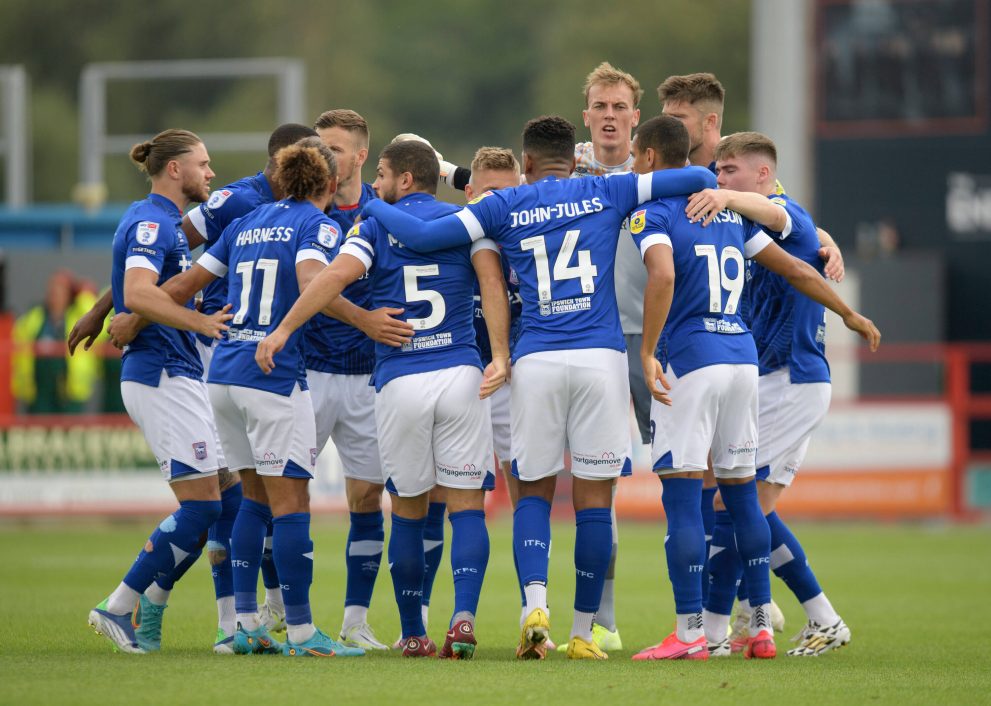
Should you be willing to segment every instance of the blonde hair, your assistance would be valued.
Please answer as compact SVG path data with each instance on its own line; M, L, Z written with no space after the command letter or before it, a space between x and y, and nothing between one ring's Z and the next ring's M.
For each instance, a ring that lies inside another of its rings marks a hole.
M740 157L750 155L757 155L767 157L772 165L776 167L777 161L777 155L775 143L768 137L762 133L749 131L751 132L738 132L725 137L716 146L714 157L717 161L723 159L731 157Z
M505 148L485 146L478 149L475 154L470 166L472 173L485 170L500 171L513 171L518 175L520 171L520 166L512 151Z
M592 87L599 84L613 85L624 84L630 89L633 95L633 107L637 108L644 92L637 80L630 74L614 67L608 62L601 62L586 78L583 90L586 104L588 107L589 95Z
M137 164L138 168L153 177L160 173L170 161L181 155L192 151L202 140L192 132L180 129L168 129L154 136L151 140L135 144L131 149L129 155L131 160Z

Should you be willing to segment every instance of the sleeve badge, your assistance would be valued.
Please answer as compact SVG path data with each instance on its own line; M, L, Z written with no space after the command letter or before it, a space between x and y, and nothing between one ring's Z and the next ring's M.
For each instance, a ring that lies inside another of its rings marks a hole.
M633 234L638 234L642 232L646 225L646 209L642 209L633 213L630 219L630 232Z
M339 235L339 231L332 225L328 223L322 223L319 228L318 241L322 246L329 249L333 249L337 242Z
M485 192L484 192L478 196L469 201L468 200L468 205L473 205L478 203L485 198L492 195L493 192L490 190Z
M146 221L138 222L136 233L136 240L142 245L148 246L156 242L159 234L160 225L156 222Z

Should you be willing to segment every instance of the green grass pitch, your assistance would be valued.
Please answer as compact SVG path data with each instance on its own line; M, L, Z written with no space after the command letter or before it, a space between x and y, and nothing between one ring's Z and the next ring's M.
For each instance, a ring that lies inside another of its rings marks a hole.
M206 561L194 567L174 592L166 617L162 653L144 656L119 655L86 625L87 612L117 584L154 522L11 524L0 526L0 704L420 704L469 703L520 704L758 703L763 704L991 704L991 665L986 647L991 629L991 534L987 527L846 524L796 525L796 529L830 598L851 627L854 637L849 647L813 660L786 657L787 639L804 623L803 612L781 582L772 578L774 593L788 620L785 634L778 636L779 659L752 663L737 656L705 663L632 663L633 652L659 640L673 628L673 604L663 558L663 524L621 524L617 584L618 622L626 649L602 663L572 663L556 653L540 664L513 660L520 601L512 565L508 518L491 526L492 552L478 617L479 649L473 662L400 659L395 653L327 660L216 656L211 653L216 613ZM316 574L311 596L318 625L337 634L343 609L345 518L320 518L314 527ZM571 623L573 524L555 522L550 589L552 638L565 641ZM388 570L382 567L369 617L381 640L392 641L399 629ZM440 642L452 608L451 570L446 563L438 575L431 607L431 637Z

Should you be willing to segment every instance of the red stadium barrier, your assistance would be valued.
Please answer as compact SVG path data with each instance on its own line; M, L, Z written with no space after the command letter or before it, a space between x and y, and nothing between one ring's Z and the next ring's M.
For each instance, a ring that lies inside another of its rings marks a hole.
M932 395L904 394L836 402L816 438L828 439L826 452L812 454L800 473L802 479L783 496L781 508L792 516L892 518L945 517L966 521L980 513L968 505L966 494L968 468L976 462L991 463L991 452L972 449L971 424L973 420L991 420L991 394L972 392L973 366L991 364L991 344L885 344L878 353L831 351L831 358L859 361L861 365L931 364L939 367L943 389ZM171 494L158 477L157 467L142 437L126 415L27 416L15 414L9 385L0 387L0 515L65 514L139 514L172 506ZM655 520L662 515L659 484L649 469L649 461L640 455L633 477L621 480L617 492L617 511L621 517ZM889 417L900 436L882 439L879 449L860 453L861 448L844 440L844 434L865 419L880 423ZM10 317L0 316L0 374L10 375ZM897 456L901 445L913 443L916 428L932 434L934 440L919 447L923 452L918 459ZM508 510L510 501L501 477L486 503L492 515ZM560 478L557 511L568 513L569 478ZM318 507L336 510L345 507L334 496L325 495ZM63 356L65 348L57 343L52 350L38 351ZM106 345L101 353L119 355L118 350ZM154 488L152 497L144 495L145 488ZM101 486L113 492L101 497Z

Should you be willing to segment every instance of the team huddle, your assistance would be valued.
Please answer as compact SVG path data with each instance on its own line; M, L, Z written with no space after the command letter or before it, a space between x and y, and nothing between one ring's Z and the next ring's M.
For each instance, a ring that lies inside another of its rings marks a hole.
M522 130L522 165L508 148L481 147L468 169L445 162L425 139L400 134L379 155L374 185L361 181L370 137L365 119L350 109L327 110L313 126L283 124L271 134L265 170L210 193L209 152L194 133L172 129L132 148L131 157L151 179L151 194L128 208L114 236L111 291L70 332L70 348L93 341L112 307L111 340L124 349L121 389L127 411L144 434L180 506L157 527L117 588L89 614L89 624L124 653L159 651L164 612L172 588L205 549L212 567L218 611L216 653L354 657L389 648L372 631L367 612L385 551L403 632L392 646L407 657L471 658L476 650L475 619L490 552L483 497L503 472L514 508L512 549L521 596L519 659L541 659L553 648L547 599L552 504L557 476L569 458L576 529L574 613L570 637L557 648L573 659L603 659L623 646L615 619L616 483L631 473L630 402L660 482L668 529L663 543L676 606L676 630L633 660L776 656L769 572L783 578L809 616L789 655L814 657L850 642L850 631L818 585L800 544L774 510L778 496L793 480L831 397L824 352L826 307L876 349L881 337L873 323L848 307L826 282L844 275L839 249L777 182L775 143L753 131L719 138L724 90L711 73L669 77L658 89L662 114L639 123L642 90L634 78L604 62L586 78L583 117L592 142L576 143L575 125L556 115L531 119ZM338 640L314 625L310 603L313 563L308 489L317 457L330 439L341 455L350 517L344 616ZM454 608L440 649L427 635L431 591L443 552L445 515L449 521ZM436 199L439 185L464 190L469 203L462 208ZM389 492L393 517L387 549L381 503ZM258 606L258 573L262 573L266 601ZM193 265L189 251L201 244L205 252Z

